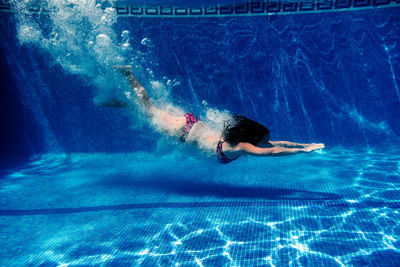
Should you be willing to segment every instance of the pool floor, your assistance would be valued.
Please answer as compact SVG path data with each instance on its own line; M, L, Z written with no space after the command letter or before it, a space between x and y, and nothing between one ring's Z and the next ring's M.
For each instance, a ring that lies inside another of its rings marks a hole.
M357 149L346 150L337 148L316 153L277 158L248 158L223 166L214 162L185 156L181 153L159 154L141 152L128 154L51 154L40 156L19 170L10 170L0 180L0 266L9 266L225 266L400 266L400 191L399 151L391 149L381 152L375 150Z

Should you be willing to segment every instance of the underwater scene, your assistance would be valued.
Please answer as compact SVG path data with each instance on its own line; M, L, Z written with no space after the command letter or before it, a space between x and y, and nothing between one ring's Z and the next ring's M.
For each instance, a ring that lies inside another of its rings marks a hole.
M254 0L194 0L119 1L113 0L0 0L0 119L0 266L400 266L400 0Z

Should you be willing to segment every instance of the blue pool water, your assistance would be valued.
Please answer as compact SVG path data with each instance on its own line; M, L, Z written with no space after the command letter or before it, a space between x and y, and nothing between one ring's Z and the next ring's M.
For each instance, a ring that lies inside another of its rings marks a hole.
M128 1L76 1L50 0L31 2L0 1L1 116L2 122L0 160L0 266L399 266L400 262L400 141L400 81L400 10L398 1L312 1L262 4L201 1L190 4L177 1L158 1L155 6L143 0L142 5ZM244 157L227 165L219 164L215 155L207 155L154 130L140 110L97 107L94 102L109 96L128 101L125 96L129 86L124 79L109 69L116 64L131 64L137 77L157 104L164 107L170 103L198 115L201 120L213 125L230 110L261 122L271 130L271 140L326 143L326 148L316 152L285 157Z
M132 264L172 266L176 263L185 266L220 266L225 264L235 266L314 266L318 265L337 266L397 266L400 259L399 227L400 209L398 188L400 184L399 163L399 149L389 153L380 151L332 149L328 153L294 157L250 160L246 159L234 166L217 168L204 165L203 161L176 155L161 155L157 157L150 153L46 155L1 180L2 208L2 237L7 246L2 248L2 264L10 263L52 266L65 264L73 266L78 265L124 266ZM154 168L156 161L164 162ZM144 160L143 164L132 164ZM179 166L176 170L169 166ZM190 169L186 174L182 169Z

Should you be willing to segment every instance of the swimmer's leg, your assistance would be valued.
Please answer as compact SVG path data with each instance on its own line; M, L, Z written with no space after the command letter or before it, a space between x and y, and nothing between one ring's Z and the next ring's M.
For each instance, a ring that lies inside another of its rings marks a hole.
M136 97L144 107L145 109L148 113L153 106L151 103L150 98L147 92L143 86L139 83L133 74L131 66L127 65L128 66L114 66L113 68L117 70L127 78L131 86Z
M166 132L170 135L174 136L178 136L182 135L181 130L186 124L186 120L185 116L177 116L165 110L159 108L152 104L151 99L148 94L144 87L140 84L133 74L131 66L116 66L113 68L117 70L127 78L132 88L137 100L139 101L147 115L151 118L154 124L162 131Z

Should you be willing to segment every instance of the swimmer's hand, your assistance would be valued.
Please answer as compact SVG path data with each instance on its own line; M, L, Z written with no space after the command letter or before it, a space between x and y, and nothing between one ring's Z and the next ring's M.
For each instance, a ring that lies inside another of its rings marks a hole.
M322 143L314 143L306 145L304 149L302 150L305 152L311 152L315 150L322 149L326 146Z

